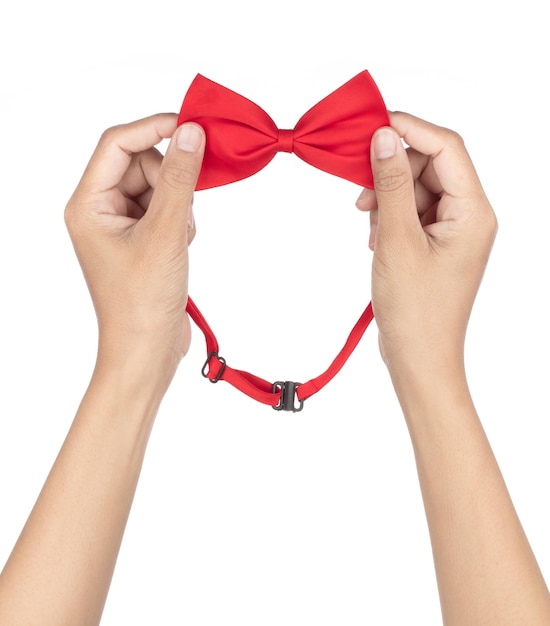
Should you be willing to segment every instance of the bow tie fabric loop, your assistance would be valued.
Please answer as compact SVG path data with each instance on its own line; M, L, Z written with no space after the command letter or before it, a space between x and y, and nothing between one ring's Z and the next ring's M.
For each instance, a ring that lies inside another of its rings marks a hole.
M223 185L247 178L264 168L279 151L292 152L312 166L362 186L372 188L373 182L370 164L370 146L372 135L379 126L389 125L388 113L377 86L368 72L363 71L315 105L300 118L293 130L279 130L271 117L260 107L248 99L199 74L193 80L183 101L177 124L192 121L203 127L207 138L203 164L196 188L200 190Z
M276 152L283 152L292 153L294 149L294 130L281 129L278 130L277 145Z

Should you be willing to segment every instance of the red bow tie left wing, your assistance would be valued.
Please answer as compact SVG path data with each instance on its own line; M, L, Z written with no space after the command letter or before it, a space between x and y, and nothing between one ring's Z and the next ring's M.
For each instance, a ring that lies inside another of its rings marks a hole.
M314 167L372 189L373 184L370 163L370 143L373 133L379 127L390 123L383 99L369 73L364 71L335 91L309 110L299 121L294 130L279 130L267 113L250 100L200 75L195 78L184 99L177 124L192 120L203 127L207 136L205 156L196 189L205 189L230 183L249 177L265 167L278 151L292 152Z
M219 186L240 180L250 176L262 169L276 155L278 131L274 122L264 111L253 102L199 74L192 82L184 99L178 119L178 125L192 120L204 128L207 139L202 168L196 188L198 190Z

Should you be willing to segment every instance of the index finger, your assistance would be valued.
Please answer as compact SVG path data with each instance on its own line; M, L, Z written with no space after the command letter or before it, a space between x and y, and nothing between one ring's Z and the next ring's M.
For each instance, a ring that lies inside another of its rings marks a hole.
M177 127L177 115L173 113L158 114L129 123L113 127L104 132L88 164L79 185L85 185L90 192L101 192L113 188L121 181L130 164L133 155L147 150L159 143L163 139L171 137Z
M406 113L394 112L389 114L392 126L406 142L410 146L417 151L432 158L434 170L444 191L454 197L464 197L478 194L482 189L477 173L461 137L455 132L446 128L432 124L426 121Z

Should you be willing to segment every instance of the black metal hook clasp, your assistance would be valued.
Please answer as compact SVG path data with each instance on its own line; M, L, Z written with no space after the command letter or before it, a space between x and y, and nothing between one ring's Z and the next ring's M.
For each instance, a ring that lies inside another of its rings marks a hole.
M223 374L226 367L226 360L222 357L219 356L217 352L210 352L202 368L201 373L204 377L209 379L211 383L217 383L221 378ZM218 360L221 366L215 378L209 378L210 361L213 357Z
M278 411L282 410L287 411L298 412L302 410L304 402L303 400L299 401L298 407L296 404L296 389L301 383L289 381L277 381L273 383L272 392L276 393L280 388L281 392L281 396L278 404L272 407L273 409Z

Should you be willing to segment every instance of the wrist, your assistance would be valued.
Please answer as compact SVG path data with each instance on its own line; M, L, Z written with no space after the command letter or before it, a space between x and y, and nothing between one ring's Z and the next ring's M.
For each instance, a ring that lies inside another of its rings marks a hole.
M129 403L138 403L143 409L143 416L154 415L172 380L180 359L176 354L164 351L148 342L136 342L132 345L118 346L100 341L97 358L92 381L107 387Z
M168 387L180 362L189 349L191 332L189 316L182 314L172 319L153 320L150 314L147 323L134 324L130 323L109 323L99 320L98 362L114 369L133 369L136 376L146 375L150 379Z
M430 350L427 346L415 352L409 352L405 355L389 357L385 358L395 391L408 424L419 420L428 421L432 416L438 419L449 413L449 408L472 403L467 382L462 350Z

